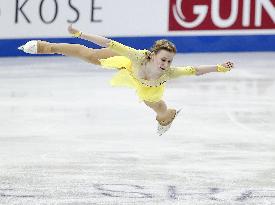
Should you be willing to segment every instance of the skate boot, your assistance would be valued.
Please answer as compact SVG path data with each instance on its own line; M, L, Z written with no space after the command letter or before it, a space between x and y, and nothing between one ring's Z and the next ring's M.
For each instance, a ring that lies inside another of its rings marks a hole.
M24 51L26 53L33 54L37 54L37 41L33 40L26 43L26 44L19 47L17 48L20 50Z
M26 44L19 47L18 49L24 51L25 53L34 54L52 54L51 49L50 43L45 41L35 40L33 40L26 43Z
M168 109L167 113L165 117L159 117L157 116L156 120L158 121L158 125L157 132L160 137L162 135L169 130L171 126L173 121L178 114L181 110L180 108L180 110Z

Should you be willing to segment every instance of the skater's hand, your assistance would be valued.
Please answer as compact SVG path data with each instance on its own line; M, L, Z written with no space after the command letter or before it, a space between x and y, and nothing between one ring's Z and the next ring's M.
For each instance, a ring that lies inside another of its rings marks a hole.
M223 67L228 68L230 70L234 68L234 63L233 63L229 61L220 65L225 66Z
M68 26L68 32L73 35L80 32L78 29L72 27L72 24Z

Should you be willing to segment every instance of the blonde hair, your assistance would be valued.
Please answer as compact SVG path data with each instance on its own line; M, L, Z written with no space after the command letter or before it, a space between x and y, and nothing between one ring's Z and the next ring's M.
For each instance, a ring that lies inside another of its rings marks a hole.
M159 40L155 41L154 45L151 47L150 51L146 52L146 59L149 60L151 59L152 54L156 54L161 50L165 50L169 52L175 53L177 52L176 47L171 41L164 39Z

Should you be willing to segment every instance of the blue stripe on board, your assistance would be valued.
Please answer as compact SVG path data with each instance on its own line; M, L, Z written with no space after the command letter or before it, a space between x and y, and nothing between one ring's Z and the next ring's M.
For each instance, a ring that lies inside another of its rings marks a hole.
M179 53L198 52L232 52L255 51L275 51L275 35L240 35L238 36L165 36L143 37L111 37L111 38L124 44L135 48L142 49L146 49L150 48L154 41L160 39L164 38L169 40L175 43ZM32 39L0 39L0 56L24 56L29 55L17 50L17 47ZM44 38L41 40L47 40L52 42L73 43L77 43L85 45L89 47L93 47L98 48L98 47L91 43L80 39L70 38Z

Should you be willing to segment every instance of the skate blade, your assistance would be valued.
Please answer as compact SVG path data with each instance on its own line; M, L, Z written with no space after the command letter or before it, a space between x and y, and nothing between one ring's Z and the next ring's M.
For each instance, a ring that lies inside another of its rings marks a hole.
M21 50L24 51L24 50L23 46L21 46L17 48L19 49L17 50Z

